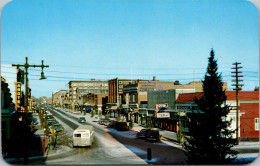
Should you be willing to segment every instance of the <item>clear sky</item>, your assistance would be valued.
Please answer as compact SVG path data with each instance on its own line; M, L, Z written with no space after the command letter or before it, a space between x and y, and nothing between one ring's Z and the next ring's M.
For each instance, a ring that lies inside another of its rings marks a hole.
M1 16L1 75L7 79L12 92L14 91L15 68L10 64L24 64L26 55L30 64L40 65L42 60L51 67L44 69L46 80L39 80L41 68L30 68L29 73L29 80L33 96L51 96L52 92L62 89L69 89L65 85L71 80L88 80L92 78L99 80L106 80L115 78L142 79L151 79L154 75L158 80L167 81L179 80L182 84L202 80L205 73L211 49L214 49L220 72L222 72L223 81L228 82L228 90L232 90L231 81L231 68L234 62L241 62L244 82L243 90L254 90L255 86L259 86L259 59L258 26L258 10L252 3L245 0L13 0L3 8Z

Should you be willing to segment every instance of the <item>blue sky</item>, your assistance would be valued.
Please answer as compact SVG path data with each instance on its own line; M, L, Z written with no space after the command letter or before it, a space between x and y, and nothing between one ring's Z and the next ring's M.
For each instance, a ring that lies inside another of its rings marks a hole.
M194 80L198 81L202 80L207 67L210 50L214 49L218 61L219 69L223 76L223 81L228 82L228 89L231 90L231 71L232 63L237 61L242 63L244 84L243 90L253 90L255 86L259 86L258 17L257 8L250 2L242 0L134 0L13 0L3 8L1 16L1 74L5 76L10 85L12 91L15 74L15 68L10 64L24 63L27 55L30 64L40 64L42 60L51 67L44 69L47 80L38 80L41 72L40 68L31 68L28 73L33 96L51 96L51 92L68 88L64 86L71 80L88 80L92 78L103 80L112 79L116 77L134 79L152 79L153 75L159 80L172 81L179 80L181 84L188 83Z

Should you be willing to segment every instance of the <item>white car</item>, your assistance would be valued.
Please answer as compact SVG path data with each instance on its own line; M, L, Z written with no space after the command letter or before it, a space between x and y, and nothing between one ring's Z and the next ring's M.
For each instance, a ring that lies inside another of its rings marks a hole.
M97 116L96 116L93 121L93 122L97 122L101 119Z

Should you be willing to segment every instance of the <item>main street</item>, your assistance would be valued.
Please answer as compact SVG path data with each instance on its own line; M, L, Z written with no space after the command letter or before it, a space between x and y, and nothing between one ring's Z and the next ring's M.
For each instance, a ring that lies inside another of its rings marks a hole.
M135 138L135 131L117 131L112 128L108 128L102 125L100 125L96 122L92 122L92 119L88 116L84 116L88 118L87 119L87 124L94 126L95 134L95 138L93 147L79 148L74 148L70 151L63 155L54 155L43 160L38 160L37 163L42 164L109 164L185 164L185 156L183 150L177 148L169 145L162 142L156 142L154 143L139 139ZM68 140L72 140L72 131L82 124L78 123L78 117L85 115L72 114L61 109L53 109L49 107L49 112L53 114L58 121L62 124L65 130L63 131L69 136ZM152 159L147 161L147 148L151 148L152 154Z

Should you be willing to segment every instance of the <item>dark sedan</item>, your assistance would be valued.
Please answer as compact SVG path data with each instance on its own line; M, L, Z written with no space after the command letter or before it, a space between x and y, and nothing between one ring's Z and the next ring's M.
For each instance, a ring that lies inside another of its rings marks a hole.
M78 120L79 123L86 123L86 121L85 117L80 117Z
M151 141L158 141L156 142L160 141L161 138L161 134L160 136L159 131L155 130L150 130L147 135L146 140Z
M149 133L150 129L143 129L135 135L137 136L135 137L140 138L146 138L148 134L148 131Z

